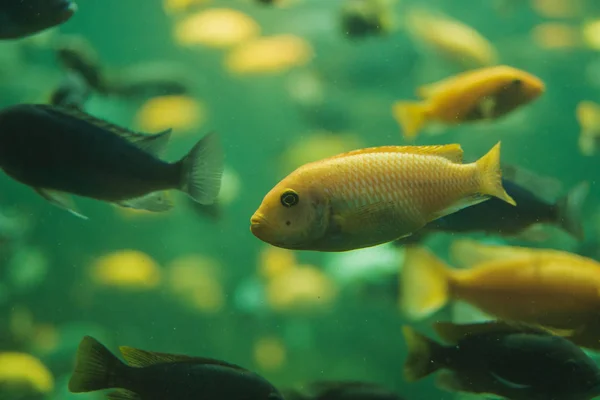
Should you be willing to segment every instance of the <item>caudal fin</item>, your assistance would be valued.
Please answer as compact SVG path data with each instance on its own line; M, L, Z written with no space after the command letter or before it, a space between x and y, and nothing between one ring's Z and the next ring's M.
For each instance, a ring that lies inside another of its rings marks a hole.
M404 138L410 141L414 140L427 121L427 110L426 103L422 102L416 102L398 101L392 105L392 114L393 116L401 127Z
M480 191L482 194L496 197L516 207L516 201L507 193L502 185L502 176L500 164L500 142L498 142L488 153L475 162L476 164L479 176Z
M589 182L582 182L570 190L567 195L558 200L555 207L556 207L558 222L561 228L579 240L584 240L584 231L582 226L581 217L582 208L589 192Z
M128 367L124 364L103 345L95 339L89 336L85 336L80 343L77 352L75 368L68 385L69 391L73 393L77 393L94 391L118 387L117 383L119 378L122 379L127 372Z
M192 199L201 204L207 205L213 204L219 194L224 166L224 154L217 133L210 133L200 140L180 162L182 174L180 189L189 195Z
M449 300L449 281L451 277L451 271L443 261L439 259L428 250L422 247L414 246L410 246L406 248L405 259L400 278L401 293L400 296L400 307L403 313L409 318L415 320L422 319L434 313L445 305Z
M413 382L423 378L435 372L444 366L442 363L437 362L437 355L443 351L443 346L428 338L422 335L412 328L408 326L403 326L402 330L408 349L408 353L406 361L404 365L404 377L407 382Z

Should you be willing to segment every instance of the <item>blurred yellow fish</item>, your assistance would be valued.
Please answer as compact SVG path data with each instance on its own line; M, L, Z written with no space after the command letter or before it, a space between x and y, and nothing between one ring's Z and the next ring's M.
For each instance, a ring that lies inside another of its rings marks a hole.
M578 140L578 145L581 153L586 156L591 156L597 153L600 143L600 105L594 102L588 101L582 101L577 104L576 113L577 120L580 126L580 132Z
M150 127L154 128L161 127L158 131L162 131L168 129L181 132L190 132L198 129L201 124L206 118L206 113L205 106L191 96L175 95L154 97L146 101L139 109L136 116L138 126L143 131Z
M431 221L494 196L514 205L514 200L505 192L501 182L500 159L500 142L475 163L462 164L463 150L458 144L439 146L389 146L356 150L302 166L283 179L268 193L251 219L251 231L258 238L275 246L292 249L337 252L373 246L410 235Z
M114 287L137 290L151 289L155 288L159 285L161 278L161 274L160 267L151 257L144 253L136 250L120 250L100 257L93 263L91 271L92 280L97 284Z
M492 43L473 28L459 21L440 14L436 14L420 9L414 9L407 14L407 27L410 34L416 39L431 48L443 57L466 69L490 66L497 63L497 53Z
M409 140L414 139L422 128L431 121L436 121L451 125L480 120L499 118L519 107L536 99L544 92L545 86L540 79L524 71L508 66L496 66L465 72L445 79L438 82L420 87L416 93L424 100L419 102L409 101L397 101L392 107L393 116L402 127L404 137Z
M0 386L11 394L16 399L36 394L49 394L54 388L54 379L51 373L45 365L38 359L28 354L13 352L0 353Z

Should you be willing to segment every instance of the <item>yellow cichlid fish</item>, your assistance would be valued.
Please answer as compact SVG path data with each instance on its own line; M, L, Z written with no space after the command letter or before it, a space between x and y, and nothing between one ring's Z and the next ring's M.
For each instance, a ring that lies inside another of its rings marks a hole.
M500 155L500 142L483 157L474 163L462 164L463 151L459 144L432 146L385 146L352 151L301 166L281 181L266 195L258 209L251 218L251 231L258 238L275 246L289 249L337 252L374 246L410 235L431 221L494 196L514 205L514 201L505 191L501 184Z
M412 141L429 122L439 122L449 125L454 125L468 122L497 119L538 98L545 91L545 85L539 78L524 71L505 65L501 65L468 71L419 88L416 93L423 101L398 101L393 104L392 109L393 116L402 128L405 139Z

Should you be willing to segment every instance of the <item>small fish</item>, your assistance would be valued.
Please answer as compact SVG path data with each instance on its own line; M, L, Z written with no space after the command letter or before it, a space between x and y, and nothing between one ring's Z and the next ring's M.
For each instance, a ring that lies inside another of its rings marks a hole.
M110 94L126 98L146 98L162 96L177 96L188 95L193 92L193 83L190 79L190 73L184 66L175 63L159 62L146 62L138 64L134 64L107 74L106 81L107 90Z
M223 153L216 134L209 134L202 139L178 162L168 163L158 158L166 148L170 135L170 130L154 135L133 132L88 115L78 110L59 108L47 105L21 104L0 110L0 168L14 179L31 187L42 196L54 204L80 217L85 217L77 211L69 194L92 198L123 206L153 211L164 211L172 207L164 190L176 189L184 192L201 204L211 204L219 194L223 164Z
M325 381L321 382L315 382L309 385L309 390L302 392L291 390L285 393L285 400L402 400L400 396L393 392L376 384L367 382L355 381Z
M464 209L431 222L411 237L396 242L400 245L411 242L423 240L430 234L437 232L453 232L457 233L478 232L508 236L520 234L533 225L541 223L550 223L558 226L578 240L583 240L584 234L581 219L581 209L589 191L589 184L584 182L576 186L568 193L553 203L548 202L532 191L510 180L503 178L502 184L509 196L513 198L518 205L514 207L496 198L492 198L488 201Z
M571 342L540 328L501 322L486 322L477 324L459 325L448 323L434 323L434 330L449 346L444 346L424 336L407 326L403 327L403 332L408 348L408 354L404 369L405 379L411 383L438 371L443 370L437 377L437 386L449 391L464 392L487 395L493 395L512 400L587 400L600 395L600 371L592 359Z
M419 102L409 101L397 101L392 107L392 114L402 128L404 137L408 140L413 140L427 123L435 121L451 125L474 121L495 119L499 118L524 105L538 98L546 90L543 82L538 78L526 72L509 66L502 65L468 71L432 84L426 85L418 89L417 93L423 100Z
M500 157L500 142L483 157L474 163L462 164L463 151L459 145L427 146L387 146L352 151L301 166L281 181L266 195L258 209L251 218L251 231L258 238L275 246L291 249L337 252L373 246L408 236L420 229L429 222L495 196L515 206L514 201L504 190L501 184Z
M470 269L452 269L425 248L412 246L407 248L400 278L400 308L407 317L416 320L428 317L451 301L458 300L468 303L487 314L501 319L539 325L558 330L578 345L600 350L598 312L600 305L600 263L578 255L556 250L503 246L488 246L487 255L479 254L469 257L475 261ZM459 255L463 258L470 256L464 248ZM596 341L590 341L593 332Z
M49 104L59 107L70 108L75 108L83 111L86 102L91 94L90 88L81 76L71 72L66 74L56 89L52 92L49 100Z
M391 19L391 12L389 4L386 0L345 0L341 12L341 26L344 34L353 39L374 35L381 35L389 33L393 27L393 23Z
M78 347L75 369L67 387L73 393L89 392L107 389L118 389L107 395L109 400L155 400L174 399L183 400L200 399L207 400L283 400L282 396L275 387L259 375L233 364L213 359L147 351L125 346L119 348L126 364L113 355L106 347L90 336L85 336Z
M55 47L56 57L63 68L70 72L78 74L86 83L90 87L99 93L103 94L107 93L107 85L103 67L101 65L97 54L93 46L85 38L78 36L65 35L60 37Z
M17 39L29 36L64 23L70 19L78 9L76 3L71 0L4 0L0 6L0 39Z

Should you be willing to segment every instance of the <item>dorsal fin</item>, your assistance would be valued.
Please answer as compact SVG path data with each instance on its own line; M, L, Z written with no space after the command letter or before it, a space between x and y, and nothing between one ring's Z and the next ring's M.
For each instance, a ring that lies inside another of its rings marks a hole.
M122 346L118 348L129 365L135 367L145 367L158 364L171 363L177 363L181 362L202 364L207 365L218 365L240 370L246 371L245 369L237 365L228 363L224 361L209 358L195 357L185 355L154 352L139 349L127 346Z
M433 328L440 338L446 342L451 344L455 344L471 335L479 335L489 333L530 333L552 335L566 334L566 332L550 330L537 325L527 324L517 322L495 321L488 321L483 323L461 324L455 324L448 322L438 322L433 324Z
M463 150L459 144L449 144L447 145L419 146L388 146L374 147L355 150L331 157L329 159L341 158L361 154L384 153L398 153L415 154L437 156L445 158L454 163L462 163L463 159Z
M44 104L35 105L49 113L62 115L91 123L95 126L115 134L122 138L127 140L141 149L158 157L162 155L170 138L172 130L168 129L156 134L151 134L132 131L128 129L109 122L100 118L95 117L77 108L71 107L58 107Z

